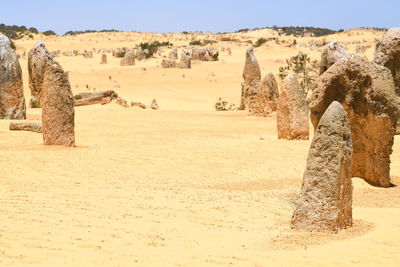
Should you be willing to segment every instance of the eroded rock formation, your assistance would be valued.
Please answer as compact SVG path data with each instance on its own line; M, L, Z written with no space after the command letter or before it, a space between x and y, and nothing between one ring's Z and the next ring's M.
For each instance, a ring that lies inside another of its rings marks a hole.
M243 76L241 96L241 101L239 109L242 110L247 110L249 107L249 99L251 94L258 91L260 81L261 77L261 73L259 65L257 60L254 54L254 49L251 45L246 51L246 59L244 68L243 72Z
M251 87L250 89L258 89L254 91L250 90L249 93L249 113L260 116L267 116L273 112L277 110L277 102L279 95L278 85L274 75L271 72L266 74L266 75L259 84L258 88Z
M39 97L40 103L42 107L42 128L44 145L56 145L75 146L74 123L74 102L70 85L68 78L68 74L62 68L58 62L54 60L46 48L43 42L39 41L29 53L30 60L29 65L30 82L31 88Z
M336 41L331 42L325 46L321 54L320 73L320 75L324 73L330 67L340 59L349 55L341 45Z
M377 48L374 57L374 62L380 65L387 67L391 72L393 77L397 95L400 96L400 28L394 28L389 30L377 44Z
M348 114L352 135L354 152L353 150L352 176L362 178L371 184L388 188L391 184L390 179L390 159L399 112L399 100L395 93L395 88L392 76L389 69L369 61L363 57L352 55L341 59L327 70L317 81L317 87L313 93L310 105L312 124L316 127L325 111L334 100L340 102Z
M308 140L309 136L309 127L308 110L305 92L303 90L294 74L289 74L282 82L277 108L277 121L278 137L279 139L298 140Z
M5 36L0 33L0 119L25 119L26 115L26 107L23 92L22 70L15 52L11 47L11 41Z
M300 198L297 201L296 206L291 223L291 227L297 230L338 232L338 230L346 228L352 225L352 183L351 179L352 175L351 169L352 163L352 149L351 132L346 112L339 102L334 101L330 105L321 118L318 125L309 151L306 169L304 173Z
M133 50L128 50L130 51L127 51L125 55L121 60L120 65L123 66L131 66L135 65L135 54Z

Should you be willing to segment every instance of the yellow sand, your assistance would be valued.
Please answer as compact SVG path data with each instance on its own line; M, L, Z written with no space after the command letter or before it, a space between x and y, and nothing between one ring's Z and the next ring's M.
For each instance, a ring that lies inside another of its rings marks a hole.
M149 105L154 97L162 110L157 111L126 108L111 104L75 108L77 148L45 147L40 134L8 131L9 121L0 121L0 155L2 166L0 174L0 266L215 266L219 265L250 266L292 266L296 265L337 266L356 264L361 266L398 265L400 260L400 191L398 187L384 189L371 187L360 179L354 178L353 227L338 234L303 233L290 230L290 218L300 189L310 141L291 141L277 140L275 116L267 118L252 117L243 112L215 112L213 106L219 96L238 105L240 97L240 85L246 46L242 44L219 42L219 46L232 47L232 57L222 51L219 62L196 64L189 70L159 68L162 57L136 63L135 67L119 67L119 60L108 54L109 65L100 65L101 54L96 54L94 59L61 56L56 58L69 73L73 92L113 89L128 101L139 101ZM134 46L141 41L168 40L177 45L187 44L193 36L128 33L88 34L75 37L43 37L49 50L66 50ZM264 76L269 70L276 74L286 58L296 54L299 49L283 47L275 44L255 49ZM371 59L378 32L353 31L326 37L327 41L335 39L348 43L348 51L353 53L357 42L373 45L365 54ZM392 162L392 181L400 185L400 142L396 136ZM274 36L268 30L231 35L241 40L255 40L260 37ZM19 40L17 44L19 53L30 50L36 40ZM26 99L30 98L26 59L21 59L24 75ZM40 109L28 109L28 118L40 118ZM319 51L303 48L315 59L319 57ZM324 38L297 38L298 43ZM279 37L290 41L294 37Z

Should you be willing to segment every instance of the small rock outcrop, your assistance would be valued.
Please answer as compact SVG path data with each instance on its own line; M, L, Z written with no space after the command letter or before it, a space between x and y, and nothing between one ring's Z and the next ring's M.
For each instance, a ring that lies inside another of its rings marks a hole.
M247 110L249 107L249 97L252 92L257 92L259 85L261 77L261 73L259 65L257 60L254 54L254 49L251 45L246 51L246 59L244 68L243 72L243 76L241 96L241 101L239 109L242 110Z
M277 108L277 121L278 137L279 139L296 140L308 140L309 136L309 127L308 110L305 92L303 90L294 74L289 74L282 82Z
M171 50L168 57L169 57L169 59L173 60L177 60L178 58L178 52L176 48L175 48Z
M217 61L219 56L219 50L213 47L204 48L200 47L195 47L193 48L192 49L192 58L193 60L208 61Z
M374 57L374 62L380 65L387 67L391 72L393 77L397 95L400 96L400 28L392 28L384 35L382 39L378 42L376 51Z
M58 62L54 60L46 48L43 42L39 41L29 53L30 59L29 69L30 77L34 91L38 92L40 103L42 107L42 128L44 145L56 145L75 146L74 123L74 101L68 77L68 73L64 71Z
M179 63L177 64L177 68L186 69L191 69L191 58L190 54L184 51L183 51L181 55L181 59Z
M341 58L349 56L349 55L341 45L337 41L333 41L326 45L321 54L320 73L320 75L324 73L324 72Z
M44 76L45 69L47 64L47 60L46 55L47 51L43 42L39 42L29 51L28 56L28 62L29 84L31 94L30 107L40 107L40 93L42 88Z
M256 92L250 90L249 97L249 112L254 115L261 116L267 116L273 112L277 110L277 102L279 95L278 85L274 75L271 72L266 74L266 75L259 84Z
M74 52L70 50L66 50L68 51L64 51L63 50L62 55L69 57L73 57L74 56Z
M106 54L102 54L101 60L100 64L108 64L107 57L107 55Z
M157 101L154 99L153 99L150 106L152 108L150 109L156 110L160 109L159 108Z
M135 65L135 54L133 50L128 50L130 51L127 51L124 57L124 58L121 59L120 65L123 66L131 66Z
M142 48L140 46L136 51L136 59L141 60L145 59L145 54Z
M316 128L325 111L334 100L342 104L348 115L352 134L353 146L352 177L359 177L376 186L387 187L391 186L390 177L390 159L399 112L399 99L396 95L392 76L389 69L369 61L363 57L353 55L341 59L327 70L317 81L317 86L312 95L310 106L312 123Z
M83 55L84 58L93 58L93 52L91 51L84 50Z
M351 169L352 163L352 147L351 132L346 112L339 102L333 101L320 119L312 142L309 151L306 168L304 173L301 194L297 201L294 213L292 217L291 227L297 230L314 231L324 231L337 233L341 229L349 228L352 224L352 183L351 179L352 175Z
M11 47L11 41L5 36L0 33L0 119L26 119L26 107L23 92L22 70L15 52Z
M161 63L162 68L175 68L176 66L176 62L173 60L163 59Z

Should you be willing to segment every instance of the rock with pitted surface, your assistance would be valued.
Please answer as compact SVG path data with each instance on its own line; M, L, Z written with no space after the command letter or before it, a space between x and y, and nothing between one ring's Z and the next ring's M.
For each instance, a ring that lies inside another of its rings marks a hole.
M241 96L241 101L239 109L241 110L245 110L249 109L249 99L250 95L258 91L258 87L260 83L261 75L260 67L256 58L254 54L254 49L251 45L246 51L246 59L244 68L243 72L243 76Z
M136 59L141 60L145 59L145 54L142 48L140 46L136 51Z
M23 92L22 70L15 52L11 47L11 41L5 36L0 33L0 119L25 119L26 115L26 107Z
M176 66L176 62L173 60L163 59L161 63L162 68L175 68Z
M393 77L397 95L400 96L400 28L392 28L384 35L382 39L378 42L376 51L374 57L374 62L380 65L387 67L391 72Z
M135 54L133 50L128 50L130 51L127 51L123 59L121 59L120 65L123 66L131 66L135 65Z
M321 118L318 125L310 147L307 162L306 169L304 173L301 194L296 204L295 210L292 217L291 227L297 230L308 231L319 231L336 233L340 230L352 226L352 173L351 169L352 165L352 145L351 132L348 119L347 114L339 102L334 101L330 105Z
M305 92L300 85L295 74L289 74L282 82L277 108L277 121L278 137L279 139L296 140L308 140L309 136L309 127L308 110Z
M340 102L348 114L352 133L353 147L352 176L362 178L372 185L384 187L391 187L390 176L390 160L399 112L399 98L395 93L395 88L390 70L359 56L352 55L341 59L328 69L317 81L317 86L313 93L310 105L312 124L316 127L325 111L334 100Z
M326 45L321 54L320 72L320 76L322 74L341 58L349 56L349 55L340 44L336 41L333 41Z
M35 92L38 92L40 103L42 107L42 128L44 145L56 145L75 146L74 123L74 102L70 85L68 78L68 73L65 72L57 61L55 61L46 48L43 42L39 41L29 53L30 60L29 65L30 83Z
M156 100L157 99L153 99L150 106L151 108L151 109L156 110L160 109L159 108L158 104Z
M193 60L208 61L218 61L219 54L219 50L217 48L213 47L204 48L195 46L197 47L195 47L192 48L192 55L191 55Z
M45 69L47 62L46 55L47 51L43 42L39 41L30 51L28 54L28 65L29 81L29 85L31 93L31 98L30 103L31 107L40 107L40 102L39 98L42 87L44 76Z
M184 51L183 51L181 55L181 59L179 63L177 64L177 68L186 69L190 69L191 67L191 58L190 54Z
M178 58L178 52L176 48L175 48L171 50L169 54L169 59L172 60L177 60Z
M250 90L249 101L249 112L254 115L261 116L267 116L273 112L277 110L277 102L279 95L278 85L274 75L271 72L266 74L266 75L259 84L256 92Z

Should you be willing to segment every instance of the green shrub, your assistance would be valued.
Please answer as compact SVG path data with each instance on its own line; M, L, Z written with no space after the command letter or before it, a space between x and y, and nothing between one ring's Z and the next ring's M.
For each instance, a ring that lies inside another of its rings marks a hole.
M205 46L216 43L216 41L212 40L204 40L202 41L198 40L194 40L196 41L191 41L189 44L189 45L194 46Z
M204 46L216 43L216 41L212 40L203 40L202 45L203 46Z
M64 35L64 36L71 35L78 35L88 33L105 32L121 32L119 31L114 29L108 30L105 29L101 30L93 30L77 31L67 31Z
M173 44L167 41L168 42L163 42L155 41L151 43L141 43L139 46L143 51L147 49L150 52L147 54L145 54L145 57L148 58L152 57L157 51L159 47L167 46L169 47L173 46Z
M268 42L268 40L264 38L259 38L254 45L254 47L259 47L267 42Z
M41 108L41 106L38 100L36 99L31 99L30 102L30 107L33 108Z
M16 46L13 40L11 38L10 41L10 47L15 50L16 48Z
M279 70L279 76L282 81L290 72L295 73L298 77L301 86L307 94L309 90L314 90L315 86L315 82L318 77L318 61L311 61L310 57L306 53L299 52L296 56L291 57L291 58L286 60L286 66L280 67Z
M201 46L202 45L201 41L197 40L196 41L192 41L188 44L191 46L196 46L197 45Z
M50 30L43 32L42 34L46 36L52 36L57 34L53 31L51 30Z
M236 31L236 33L247 32L251 30L247 28L243 28L245 29L240 29Z
M219 59L219 52L217 52L213 54L212 53L212 57L214 61L218 61Z

